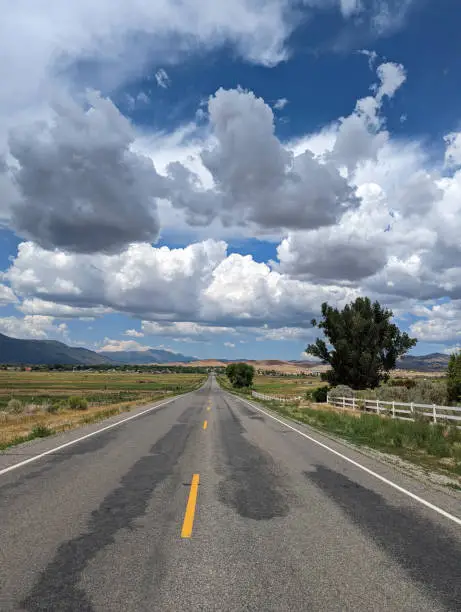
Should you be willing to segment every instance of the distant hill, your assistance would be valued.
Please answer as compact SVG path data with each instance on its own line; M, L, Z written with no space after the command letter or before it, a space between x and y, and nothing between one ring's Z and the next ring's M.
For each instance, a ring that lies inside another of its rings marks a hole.
M449 359L449 355L441 353L433 353L431 354L418 356L410 355L404 356L402 359L398 360L396 365L397 369L431 372L436 372L446 370L448 366Z
M77 365L95 365L107 363L111 363L111 360L93 351L84 348L76 347L71 347L61 342L48 340L35 340L19 339L0 334L0 363L14 364L35 365L41 364L46 365L56 364Z
M158 363L156 364L171 363L190 363L195 361L195 358L182 355L182 354L160 349L150 349L143 351L110 351L97 353L100 356L118 364L140 364L138 365Z
M265 370L273 370L283 373L294 373L307 372L311 370L321 371L328 367L313 361L287 361L270 359L264 360L231 360L207 359L201 360L178 353L160 349L150 349L143 351L119 351L95 352L85 348L77 347L71 347L61 342L49 340L37 340L19 339L0 334L0 363L7 364L37 365L41 364L46 365L58 364L75 365L124 364L130 365L161 364L178 364L212 367L225 367L230 361L244 361L253 365L256 369ZM397 369L424 372L444 372L448 366L449 356L442 353L433 353L419 356L408 355L397 361Z

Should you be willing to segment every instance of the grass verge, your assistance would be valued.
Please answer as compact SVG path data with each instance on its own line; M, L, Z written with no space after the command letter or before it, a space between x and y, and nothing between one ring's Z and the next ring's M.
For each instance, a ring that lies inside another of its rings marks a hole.
M308 407L257 400L262 404L281 415L309 425L323 432L330 433L356 444L399 456L429 469L436 470L461 477L461 429L440 424L432 425L426 422L412 422L366 414L349 414L319 407ZM235 392L223 377L219 377L219 383L227 390ZM251 394L247 391L238 391L238 395L251 400Z

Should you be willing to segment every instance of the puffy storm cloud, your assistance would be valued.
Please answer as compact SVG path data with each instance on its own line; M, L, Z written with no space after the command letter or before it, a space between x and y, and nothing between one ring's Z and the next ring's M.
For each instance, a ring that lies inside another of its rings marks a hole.
M415 141L393 140L387 132L379 113L383 96L392 96L404 80L405 72L400 65L387 63L378 67L381 82L375 88L375 96L364 99L369 112L363 117L355 111L350 116L362 124L372 146L357 157L352 138L343 131L344 121L316 140L324 147L316 153L322 157L334 157L338 141L342 143L344 157L342 161L348 166L350 183L355 185L360 204L358 208L346 211L336 225L309 231L289 231L278 247L279 270L293 278L304 278L317 282L334 282L351 286L378 297L383 296L396 302L410 298L435 299L446 296L456 299L461 297L461 275L459 237L461 229L461 170L456 170L446 177L441 174L442 164L435 164L420 142ZM447 151L445 159L456 157L456 135L450 134L445 140ZM316 142L315 135L304 141ZM373 118L372 129L368 123Z
M255 262L251 257L235 254L227 255L226 242L209 240L179 249L157 248L147 244L133 245L120 255L102 255L70 254L57 251L49 252L32 243L24 243L19 246L18 255L6 275L14 290L29 303L34 298L67 305L73 308L108 308L129 314L143 320L143 333L205 338L223 333L232 333L232 327L266 323L272 327L307 324L323 300L344 304L357 294L354 290L333 285L324 287L298 280L292 280L274 270L268 265Z
M313 139L303 141L305 146L286 146L275 136L273 111L270 106L251 92L240 90L219 90L208 101L210 138L200 155L203 172L190 168L187 163L176 161L166 166L170 181L170 196L173 206L183 211L190 225L209 225L216 217L226 226L249 227L256 231L280 233L280 229L297 230L308 230L336 225L341 219L361 204L355 188L363 183L354 180L354 175L365 163L376 162L383 148L389 146L389 137L381 111L384 100L393 97L406 78L405 69L399 64L387 62L376 67L378 81L373 87L374 95L358 100L354 112L330 127L328 138L331 142L329 151L319 155L317 142ZM413 173L412 193L419 189L419 208L426 204L426 196L433 184L429 176ZM348 171L348 179L340 171L344 166Z
M296 157L283 146L274 133L274 117L271 107L251 92L240 90L220 90L210 98L208 106L211 130L213 135L211 148L202 151L201 158L204 166L212 177L214 185L212 189L204 188L198 176L179 163L171 164L168 168L170 177L175 184L172 200L174 206L185 209L191 223L209 223L215 217L219 217L225 225L252 224L266 229L295 228L314 228L335 223L344 211L359 204L352 189L331 161L320 162L309 149Z
M320 302L325 301L344 304L355 295L355 291L333 285L326 287L288 278L274 270L267 264L255 262L250 255L243 256L233 253L221 262L212 273L212 280L203 293L203 301L202 316L207 320L213 319L231 321L236 324L247 325L266 323L273 325L280 324L290 325L301 324L308 324L313 313L317 313Z
M345 214L338 225L307 232L293 232L283 239L277 249L281 271L300 277L329 281L358 281L374 274L383 268L387 260L387 234L384 230L392 220L380 187L372 182L358 189L363 201L359 209Z
M114 251L126 247L130 242L155 240L159 230L156 211L156 198L166 195L165 179L157 174L151 160L131 151L130 146L134 138L130 124L110 101L93 94L88 94L89 108L85 110L68 100L56 107L53 121L48 124L42 122L12 132L10 139L10 152L16 162L12 170L21 198L12 204L13 224L19 233L50 249L56 247L79 252Z
M21 244L15 261L6 276L23 297L38 297L44 300L85 308L102 306L129 313L142 313L147 318L183 319L197 315L200 294L210 281L213 270L226 257L226 243L209 240L179 249L171 249L167 247L155 248L147 243L132 245L125 251L116 255L97 254L93 255L65 253L57 250L50 252L31 242Z

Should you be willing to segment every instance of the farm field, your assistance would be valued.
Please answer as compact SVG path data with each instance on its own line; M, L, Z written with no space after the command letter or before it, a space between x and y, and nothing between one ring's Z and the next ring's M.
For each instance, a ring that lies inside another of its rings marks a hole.
M253 383L253 387L256 392L277 396L290 397L305 396L306 392L312 391L316 388L324 386L328 384L321 381L319 377L301 377L277 376L255 375Z
M197 388L205 380L206 375L191 373L154 374L119 372L34 372L0 371L0 450L12 444L96 421L130 409L134 407ZM79 400L86 400L87 407L82 409L84 402L80 404L80 409L72 409L70 404L78 405Z

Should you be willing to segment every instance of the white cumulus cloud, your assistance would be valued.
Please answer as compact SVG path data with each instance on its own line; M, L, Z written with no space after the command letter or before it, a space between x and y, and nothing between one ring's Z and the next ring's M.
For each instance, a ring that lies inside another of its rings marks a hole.
M144 337L145 334L135 329L127 329L124 333L124 335L131 337L138 338Z
M18 301L17 298L11 288L6 285L2 284L0 284L0 306L3 306L9 304L15 303Z
M54 317L39 315L27 315L21 318L13 316L5 317L0 317L0 332L6 335L17 338L38 339L56 338L66 339L67 333L67 325L64 323L55 324Z
M105 338L104 344L99 349L100 352L106 352L131 351L146 351L152 348L133 340L117 340L113 339Z

